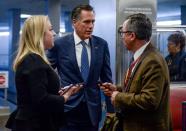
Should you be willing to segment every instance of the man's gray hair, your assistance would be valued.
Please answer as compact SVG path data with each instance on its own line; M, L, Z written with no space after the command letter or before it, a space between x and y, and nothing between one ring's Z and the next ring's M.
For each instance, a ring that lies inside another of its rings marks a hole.
M149 18L145 15L141 13L136 14L131 15L127 18L127 22L126 27L128 31L131 31L135 33L137 38L137 39L149 41L151 37L152 33L152 24Z

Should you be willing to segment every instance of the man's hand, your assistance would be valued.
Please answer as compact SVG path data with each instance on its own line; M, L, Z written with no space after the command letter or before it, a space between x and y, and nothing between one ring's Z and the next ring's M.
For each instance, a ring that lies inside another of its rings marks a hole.
M114 103L116 95L120 92L117 91L114 91L111 96L111 102L114 106L115 103Z
M59 96L63 96L65 100L65 102L68 100L71 95L73 95L79 91L83 86L83 84L76 84L74 85L72 84L70 85L60 89L58 93L61 95Z
M111 83L106 82L104 83L100 84L102 85L97 84L100 86L101 90L103 90L104 94L108 96L111 96L114 90L115 92L116 90L116 86L115 85Z

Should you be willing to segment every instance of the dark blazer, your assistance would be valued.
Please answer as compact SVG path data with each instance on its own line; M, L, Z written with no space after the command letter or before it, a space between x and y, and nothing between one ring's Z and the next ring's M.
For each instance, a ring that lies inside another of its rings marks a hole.
M150 43L146 48L141 57L133 72L127 88L128 89L126 92L118 93L115 98L115 104L116 108L122 109L123 119L123 130L126 131L169 131L170 125L169 97L169 91L170 93L169 84L170 86L168 68L166 62L162 56L156 50Z
M39 130L51 131L58 130L58 128L63 122L64 102L64 98L60 96L59 96L58 92L60 85L59 79L57 74L54 71L39 55L34 54L30 54L26 56L23 60L18 66L17 71L16 69L15 79L17 94L17 110L11 115L7 124L7 127L11 128L15 128L19 131L19 127L26 131L29 129L32 131Z
M183 51L178 52L175 56L174 56L170 54L169 55L165 57L166 62L167 62L169 70L170 78L171 81L186 81L186 67L185 69L186 65L186 53Z
M110 57L109 52L108 45L106 41L98 37L94 36L92 36L90 40L91 52L91 58L89 75L87 81L85 82L83 80L82 76L77 63L75 49L75 44L73 34L68 35L58 39L55 41L55 45L48 53L48 57L54 68L58 67L57 68L58 72L61 78L61 82L62 86L66 86L70 84L80 83L84 82L85 86L76 94L72 96L71 97L65 105L65 111L67 112L71 110L77 106L82 100L83 99L83 95L85 95L86 101L87 101L88 109L91 121L93 125L97 125L101 118L101 98L100 89L97 84L97 83L99 79L100 78L102 82L112 82L111 76L110 61ZM108 106L108 111L113 111L113 109L111 105L107 104ZM108 97L106 97L107 102L108 103L110 102Z

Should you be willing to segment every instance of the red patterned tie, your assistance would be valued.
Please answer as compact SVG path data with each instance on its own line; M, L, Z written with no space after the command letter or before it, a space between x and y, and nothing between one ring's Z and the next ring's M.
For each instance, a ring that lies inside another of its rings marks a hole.
M125 92L127 90L126 86L127 87L129 80L131 76L132 71L134 67L139 60L140 57L139 57L134 61L132 62L127 71L126 76L124 81L124 85L125 89L124 88Z

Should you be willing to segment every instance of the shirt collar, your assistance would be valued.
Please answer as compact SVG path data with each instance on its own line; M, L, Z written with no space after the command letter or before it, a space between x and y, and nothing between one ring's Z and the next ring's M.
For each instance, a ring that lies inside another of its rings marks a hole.
M145 44L134 53L134 61L137 60L140 55L144 52L145 48L149 45L150 41Z
M73 32L75 44L76 45L80 44L81 40L82 41L80 37L79 37L75 31ZM86 39L84 40L87 45L89 45L89 39Z

